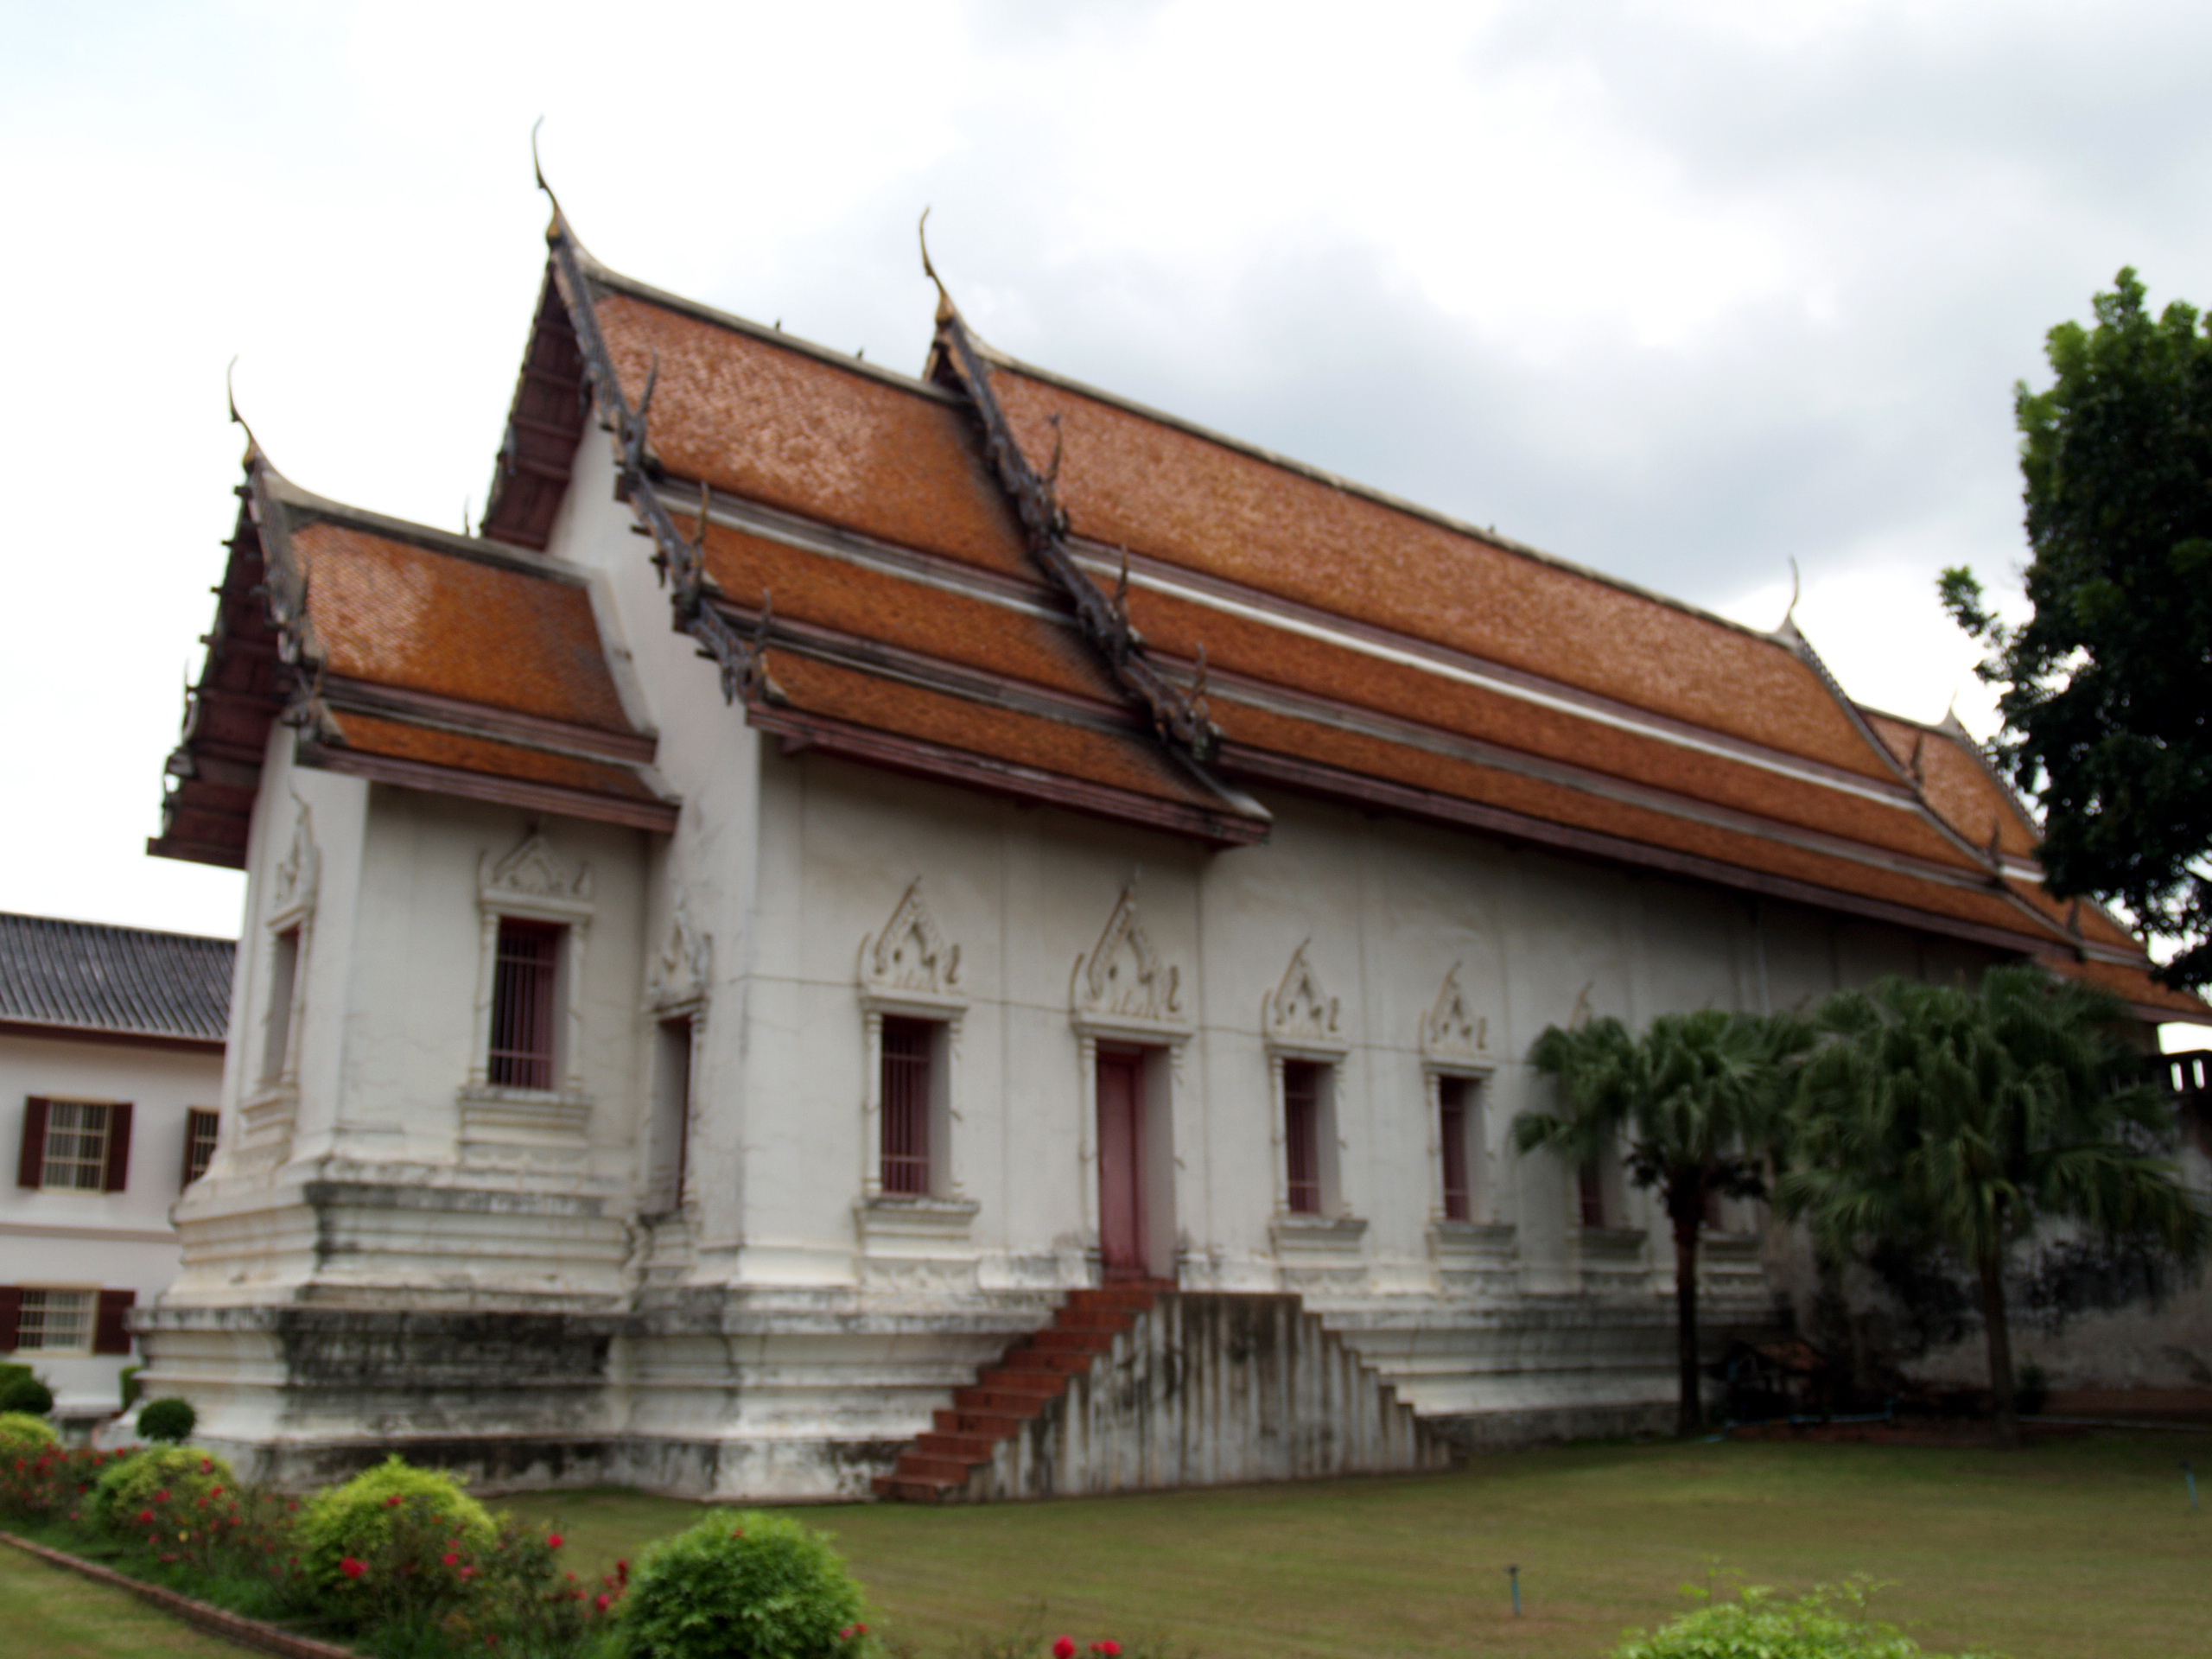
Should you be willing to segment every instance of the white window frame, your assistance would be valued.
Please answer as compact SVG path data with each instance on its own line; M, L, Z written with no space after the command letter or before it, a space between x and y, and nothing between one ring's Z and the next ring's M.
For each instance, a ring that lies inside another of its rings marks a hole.
M566 865L542 835L535 831L496 866L487 852L480 861L480 962L466 1093L480 1100L586 1103L582 1088L584 978L590 925L594 913L589 867ZM492 1018L500 922L508 918L556 925L563 929L555 988L556 1046L551 1090L536 1090L493 1084L488 1079Z
M60 1294L82 1296L86 1299L82 1344L74 1346L26 1345L22 1339L25 1309L19 1301L17 1313L17 1344L16 1351L60 1357L81 1357L94 1354L99 1336L99 1296L102 1287L81 1284L40 1283L16 1286L20 1295Z
M79 1096L45 1096L46 1118L37 1191L58 1193L96 1194L107 1192L106 1174L113 1156L114 1108L124 1103L110 1099ZM48 1178L55 1127L53 1120L55 1107L100 1107L107 1115L100 1132L100 1154L94 1165L98 1179L92 1185L54 1184Z
M1488 1151L1489 1099L1496 1069L1488 1065L1430 1060L1423 1063L1424 1090L1427 1104L1430 1211L1433 1223L1446 1224L1444 1198L1445 1156L1442 1135L1441 1099L1445 1078L1458 1079L1465 1089L1466 1116L1463 1126L1468 1174L1468 1214L1464 1223L1450 1220L1451 1226L1492 1224L1497 1219L1493 1172Z

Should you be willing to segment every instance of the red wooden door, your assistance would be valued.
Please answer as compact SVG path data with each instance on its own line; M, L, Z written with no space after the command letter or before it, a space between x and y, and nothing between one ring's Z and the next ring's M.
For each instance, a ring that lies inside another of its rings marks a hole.
M1141 1056L1130 1052L1100 1052L1097 1060L1096 1090L1101 1249L1103 1269L1107 1278L1147 1277L1142 1167L1144 1103Z

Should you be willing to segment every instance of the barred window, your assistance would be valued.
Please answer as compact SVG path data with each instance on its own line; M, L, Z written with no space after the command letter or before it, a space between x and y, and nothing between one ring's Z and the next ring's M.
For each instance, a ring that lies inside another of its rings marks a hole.
M493 1084L542 1090L554 1088L557 1022L556 995L562 944L567 929L557 925L503 918L499 925L493 995L487 1076Z
M95 1294L91 1291L26 1287L21 1289L17 1316L16 1347L19 1351L89 1351L92 1346Z
M1446 1220L1469 1222L1471 1215L1471 1164L1468 1141L1468 1080L1461 1077L1446 1076L1438 1078L1443 1210Z
M932 1190L930 1127L932 1110L934 1023L924 1020L886 1016L881 1027L881 1132L880 1187L887 1194L925 1195Z
M1297 1214L1319 1214L1323 1211L1321 1122L1325 1067L1309 1061L1286 1060L1282 1066L1288 1211Z
M187 1186L204 1174L215 1150L219 1123L219 1115L216 1110L195 1108L188 1110L182 1182Z
M108 1104L55 1099L48 1103L41 1185L47 1189L101 1191L106 1187L112 1109Z

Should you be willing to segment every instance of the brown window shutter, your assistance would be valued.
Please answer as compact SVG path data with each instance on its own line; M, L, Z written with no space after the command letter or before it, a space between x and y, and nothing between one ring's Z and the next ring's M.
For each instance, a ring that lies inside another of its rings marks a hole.
M132 1339L125 1319L135 1304L135 1290L124 1289L101 1289L98 1294L97 1315L92 1352L102 1355L127 1355L131 1351Z
M17 1347L22 1291L19 1287L0 1287L0 1352L13 1352Z
M110 1105L105 1190L111 1192L123 1192L127 1186L130 1153L133 1107L129 1102Z
M36 1189L42 1185L43 1164L49 1102L43 1097L28 1097L25 1103L19 1160L18 1183L20 1186Z

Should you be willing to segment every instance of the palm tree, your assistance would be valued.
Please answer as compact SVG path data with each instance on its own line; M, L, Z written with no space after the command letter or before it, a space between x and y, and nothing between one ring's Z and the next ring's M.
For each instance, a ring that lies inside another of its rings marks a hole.
M1613 1155L1625 1135L1628 1168L1636 1185L1660 1189L1672 1226L1675 1255L1679 1378L1678 1433L1691 1434L1700 1427L1697 1269L1700 1234L1713 1197L1757 1198L1765 1193L1763 1154L1783 1125L1783 1060L1806 1042L1802 1027L1790 1019L1709 1010L1656 1018L1639 1039L1615 1018L1544 1031L1531 1050L1531 1064L1558 1084L1560 1110L1523 1112L1514 1122L1515 1142L1523 1151L1548 1147L1573 1166Z
M2011 1248L2045 1221L2069 1219L2109 1240L2150 1240L2190 1261L2212 1244L2212 1216L2179 1181L2166 1151L2175 1128L2172 1104L2113 1036L2124 1007L2110 995L2024 964L1990 969L1976 991L1893 978L1828 999L1816 1014L1819 1046L1802 1067L1796 1168L1777 1185L1777 1207L1807 1222L1820 1249L1834 1261L1878 1242L1957 1253L1978 1280L1999 1438L2009 1445L2018 1440L2004 1270Z

